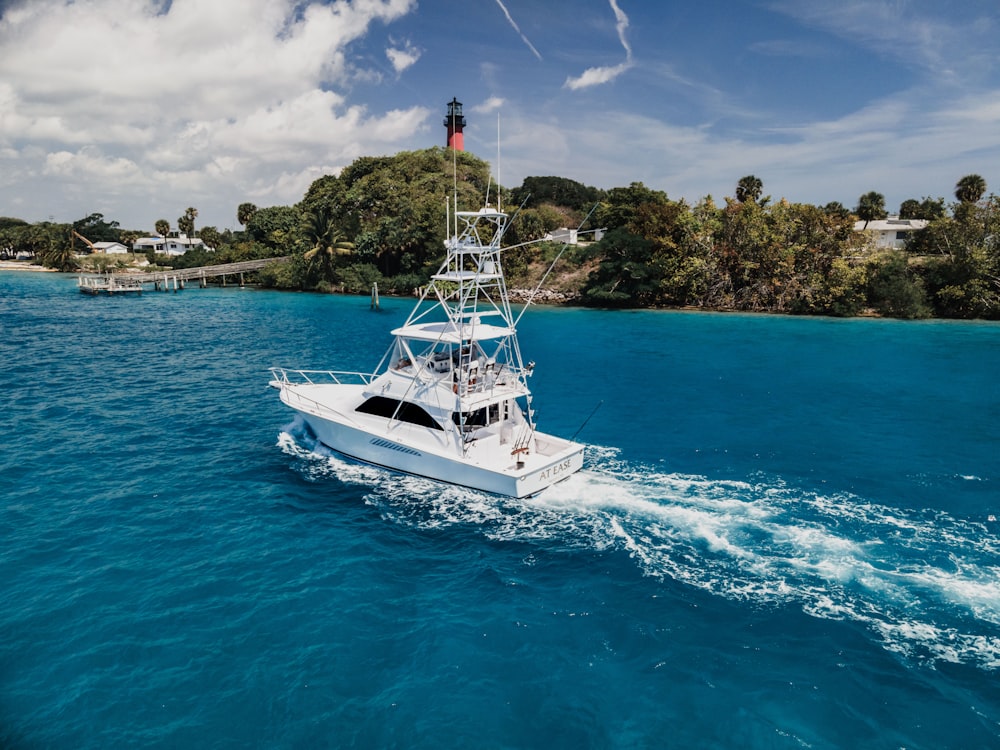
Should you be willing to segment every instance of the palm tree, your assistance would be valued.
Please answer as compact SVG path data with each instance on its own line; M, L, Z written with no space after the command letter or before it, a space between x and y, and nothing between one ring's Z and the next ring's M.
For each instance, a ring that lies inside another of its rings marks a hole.
M304 253L303 258L309 261L318 263L320 267L320 272L323 279L332 280L335 261L338 256L350 255L354 248L354 243L348 241L336 225L328 207L318 207L303 216L303 233L308 242L312 245L311 249Z
M904 200L901 204L898 215L900 219L915 219L920 218L920 210L921 206L919 201L913 198Z
M850 214L849 210L838 201L833 201L826 204L823 208L823 212L828 215L840 219L846 219Z
M259 208L252 203L246 202L239 205L237 211L237 219L239 223L245 227L252 218Z
M164 219L160 219L155 222L155 231L160 236L163 241L163 245L160 252L166 252L166 238L170 231L170 224L168 220Z
M741 178L738 182L736 189L736 198L740 203L744 203L748 201L757 202L762 192L762 181L754 175L749 175Z
M178 219L178 227L180 231L184 233L189 237L194 237L195 231L195 221L194 221L198 214L198 209L189 206L185 211L184 215Z
M956 185L955 194L956 198L962 203L977 203L986 192L987 186L984 178L977 174L969 174L960 179Z
M859 203L855 211L856 215L865 222L863 229L867 229L868 223L873 220L882 219L888 215L885 206L885 199L883 195L875 191L871 191L859 197Z
M31 240L35 246L35 255L40 257L44 266L63 271L71 271L76 269L77 265L72 246L72 235L68 230L63 239L57 239L52 231L42 226L36 226Z

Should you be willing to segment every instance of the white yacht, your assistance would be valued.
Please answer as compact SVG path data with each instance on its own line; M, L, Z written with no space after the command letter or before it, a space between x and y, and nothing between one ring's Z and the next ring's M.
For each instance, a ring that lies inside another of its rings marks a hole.
M451 237L445 241L447 256L404 324L391 332L395 340L373 373L272 369L271 385L279 390L282 402L299 412L321 443L348 457L402 472L512 497L529 497L581 469L584 445L536 430L528 381L535 363L523 363L501 261L501 242L509 216L488 206L476 212L454 211L448 221Z

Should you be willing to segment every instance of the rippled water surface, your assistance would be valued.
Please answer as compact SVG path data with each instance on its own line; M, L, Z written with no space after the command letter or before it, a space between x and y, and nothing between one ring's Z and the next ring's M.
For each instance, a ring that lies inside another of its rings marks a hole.
M276 293L230 287L109 299L82 297L67 276L0 272L0 355L3 376L0 496L0 748L210 747L585 748L1000 748L1000 325L979 323L809 319L689 313L536 309L521 321L522 350L538 364L532 381L541 428L588 443L586 469L535 500L503 499L354 464L321 447L267 385L269 366L370 370L411 305L391 298L373 313L367 299Z

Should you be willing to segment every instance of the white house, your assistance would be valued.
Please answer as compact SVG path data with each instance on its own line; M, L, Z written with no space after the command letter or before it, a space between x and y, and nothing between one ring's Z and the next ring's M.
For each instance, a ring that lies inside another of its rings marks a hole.
M863 221L856 222L854 228L856 232L863 232L870 236L872 244L877 248L903 248L907 239L912 232L925 228L929 221L922 219L900 219L896 217L889 217L881 220L874 220L867 223Z
M566 244L576 245L578 240L576 229L570 229L565 227L561 227L546 234L543 239L550 241L562 242Z
M181 233L174 236L169 236L165 238L161 236L142 237L137 239L133 244L133 251L137 253L145 253L151 250L156 254L175 255L182 255L189 250L199 248L214 252L214 248L209 247L199 238L190 238L185 234Z
M94 253L113 254L126 254L130 251L127 246L118 242L106 242L96 242L92 244L92 249Z

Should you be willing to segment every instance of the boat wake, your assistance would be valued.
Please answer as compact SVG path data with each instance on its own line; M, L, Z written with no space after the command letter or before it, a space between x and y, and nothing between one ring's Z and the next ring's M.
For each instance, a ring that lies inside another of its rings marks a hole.
M332 479L366 488L364 498L389 521L427 528L475 523L482 534L493 540L544 541L594 550L626 552L646 576L679 582L707 592L759 606L797 606L814 617L862 623L885 648L910 661L931 664L947 661L995 671L1000 665L1000 527L996 523L956 518L942 512L893 508L846 493L822 494L788 486L771 476L731 482L667 473L621 461L616 450L588 445L589 466L532 499L502 498L351 462L319 446L301 423L292 423L280 437L281 448L300 459L305 474L318 481Z

